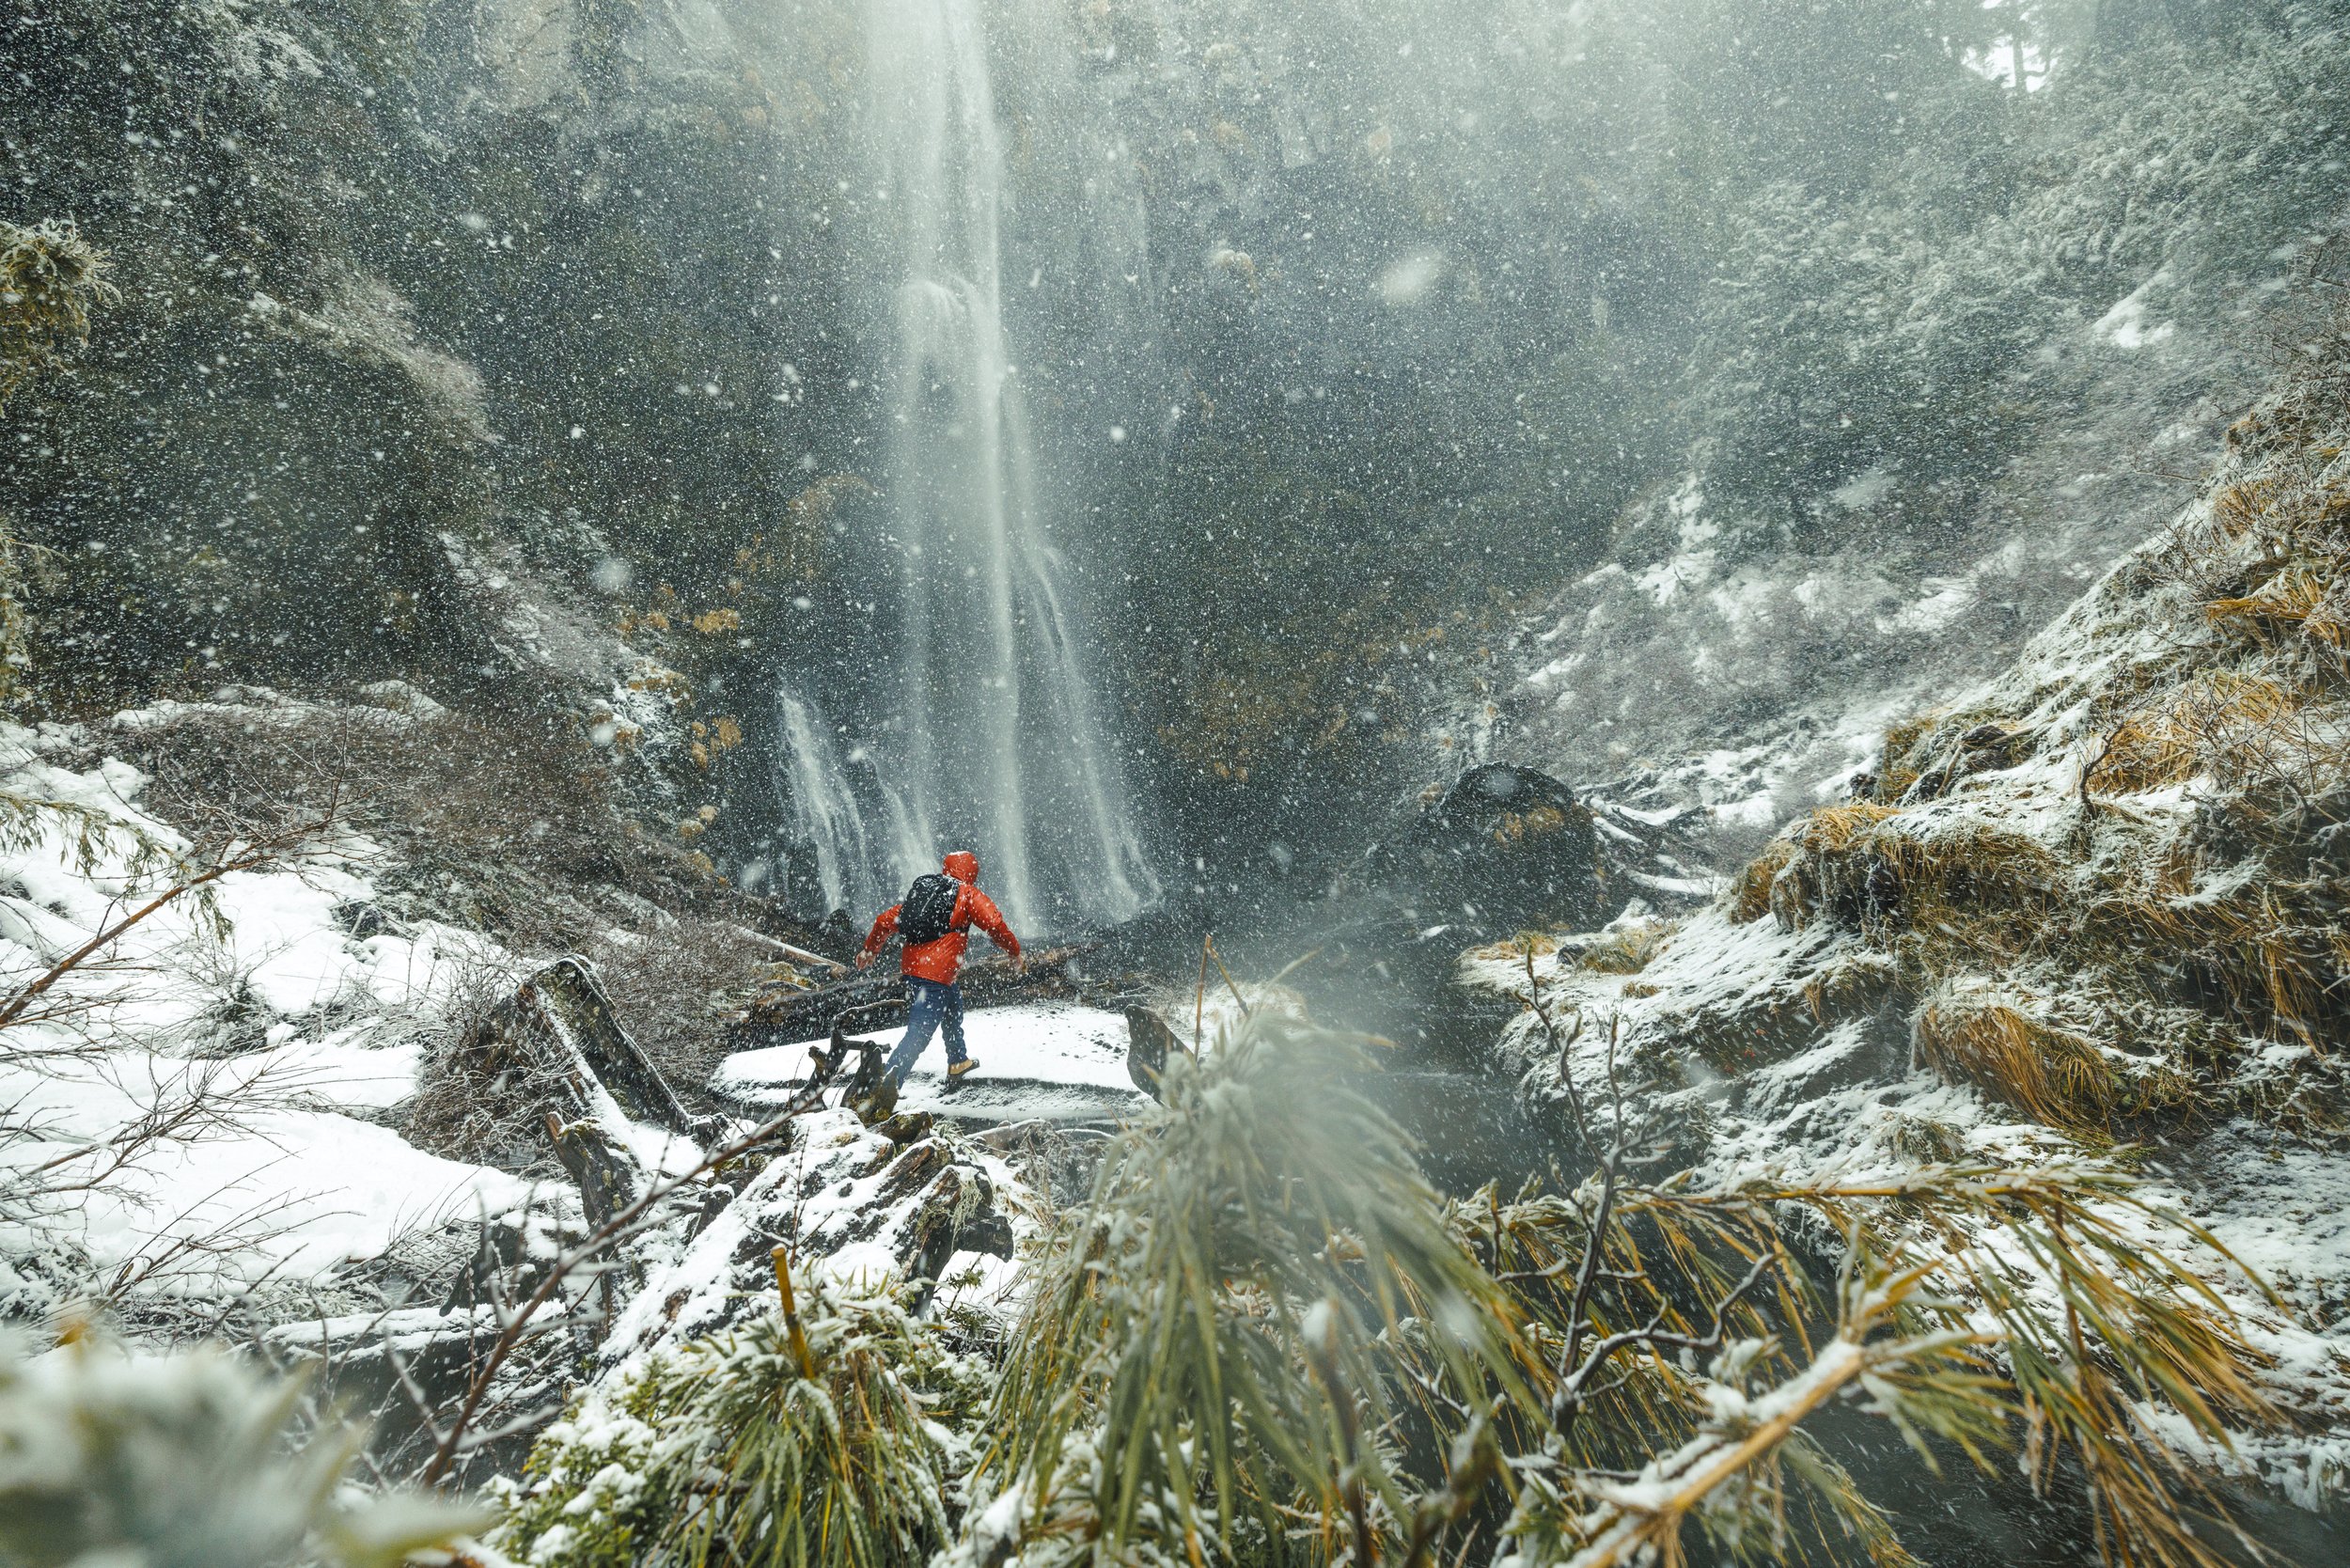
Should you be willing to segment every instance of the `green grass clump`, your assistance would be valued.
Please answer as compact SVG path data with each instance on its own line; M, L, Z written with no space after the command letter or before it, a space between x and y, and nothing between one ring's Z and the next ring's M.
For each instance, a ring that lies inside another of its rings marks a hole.
M1535 1568L1680 1561L1700 1537L1724 1557L1905 1562L1890 1521L1805 1427L1857 1388L1905 1438L1991 1473L2023 1453L2034 1486L2084 1475L2097 1552L2133 1568L2222 1568L2220 1542L2242 1544L2207 1479L2129 1412L2164 1407L2204 1442L2277 1419L2228 1304L2184 1262L2232 1268L2211 1238L2143 1204L2121 1175L1943 1165L1876 1184L1647 1183L1606 1167L1573 1189L1446 1203L1421 1181L1403 1136L1356 1088L1370 1053L1303 1020L1252 1015L1220 1052L1170 1063L1167 1107L1116 1143L1089 1205L1071 1217L1046 1259L986 1423L993 1438L969 1484L975 1506L948 1561L1067 1565L1434 1563L1510 1556ZM1841 1266L1821 1267L1822 1239L1841 1238Z
M887 1295L850 1294L823 1285L803 1289L806 1369L785 1316L773 1313L649 1362L551 1427L534 1450L524 1484L507 1488L508 1517L494 1538L502 1550L542 1568L610 1568L653 1561L702 1568L888 1568L922 1560L949 1536L947 1487L964 1461L954 1429L976 1410L986 1388L982 1371L944 1348L931 1325L915 1321Z
M1643 1180L1619 1156L1569 1190L1487 1191L1449 1204L1419 1175L1408 1139L1361 1090L1373 1058L1361 1040L1258 1012L1214 1053L1169 1061L1166 1105L1113 1143L1092 1195L1054 1238L995 1388L887 1299L817 1293L796 1343L791 1317L768 1317L620 1376L542 1439L494 1545L537 1568L916 1563L1176 1568L1517 1560L1532 1568L1681 1562L1703 1540L1723 1559L1906 1562L1891 1521L1806 1427L1853 1392L1935 1460L2023 1469L2036 1488L2080 1479L2099 1556L2132 1568L2223 1568L2242 1542L2207 1477L2138 1413L2159 1408L2201 1444L2279 1421L2260 1384L2264 1363L2201 1270L2232 1266L2212 1239L2145 1204L2120 1173L1946 1165L1863 1182Z

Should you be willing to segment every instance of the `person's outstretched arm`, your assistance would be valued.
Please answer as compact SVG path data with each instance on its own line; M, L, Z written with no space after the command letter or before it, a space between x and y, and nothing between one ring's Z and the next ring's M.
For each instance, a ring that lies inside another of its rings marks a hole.
M879 915L874 920L856 961L858 968L869 967L889 936L896 933L899 914L901 906L893 904Z
M1012 959L1016 965L1025 967L1025 960L1020 943L1009 927L997 907L987 895L975 887L968 890L970 920L986 933L997 948Z

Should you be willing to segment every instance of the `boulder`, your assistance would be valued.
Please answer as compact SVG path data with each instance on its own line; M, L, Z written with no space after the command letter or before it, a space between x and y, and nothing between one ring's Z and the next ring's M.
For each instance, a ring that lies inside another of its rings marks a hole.
M1536 924L1590 925L1605 917L1608 903L1592 813L1565 783L1531 769L1492 762L1473 769L1457 780L1413 823L1396 858L1396 870L1412 883L1413 902L1422 909L1465 915L1475 923L1494 929Z

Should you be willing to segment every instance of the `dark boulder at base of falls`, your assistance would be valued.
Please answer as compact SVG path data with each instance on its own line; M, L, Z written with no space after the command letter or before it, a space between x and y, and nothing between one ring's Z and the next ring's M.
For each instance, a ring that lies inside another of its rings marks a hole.
M1536 925L1585 927L1602 922L1620 900L1611 898L1603 868L1592 813L1565 783L1540 772L1508 763L1489 763L1471 770L1447 789L1378 859L1386 874L1424 915L1496 931Z

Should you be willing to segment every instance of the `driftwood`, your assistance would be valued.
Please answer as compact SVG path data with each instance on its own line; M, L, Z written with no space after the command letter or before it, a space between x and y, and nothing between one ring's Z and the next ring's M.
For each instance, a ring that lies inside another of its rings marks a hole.
M650 1123L705 1146L725 1136L723 1120L692 1116L657 1068L619 1022L589 962L568 956L540 969L479 1021L462 1043L476 1073L486 1082L510 1067L523 1069L514 1077L546 1095L536 1108L564 1170L577 1183L589 1224L600 1225L637 1201L652 1182L631 1144L630 1122Z
M942 1272L958 1251L979 1251L1009 1261L1014 1256L1015 1237L1009 1221L995 1207L993 1183L983 1171L951 1164L940 1170L907 1228L900 1245L900 1259L907 1278L917 1286L912 1308L919 1312L928 1303Z
M544 1121L559 1162L579 1187L586 1217L591 1229L603 1226L639 1199L647 1180L643 1168L626 1147L618 1145L596 1121L583 1121L566 1124L550 1110ZM622 1283L617 1273L608 1272L598 1281L607 1322L617 1317L623 1301Z
M655 1124L685 1137L697 1131L695 1118L686 1110L655 1066L619 1023L589 962L570 956L555 962L532 977L518 992L517 1001L535 1008L566 1041L577 1059L607 1090L629 1118Z
M494 1073L509 1064L554 1072L565 1084L564 1104L548 1106L567 1122L591 1118L608 1121L614 1114L660 1126L682 1137L699 1137L710 1128L686 1110L657 1068L619 1022L589 962L566 956L538 971L477 1024L462 1047L480 1067ZM607 1126L607 1132L619 1137L623 1129Z

